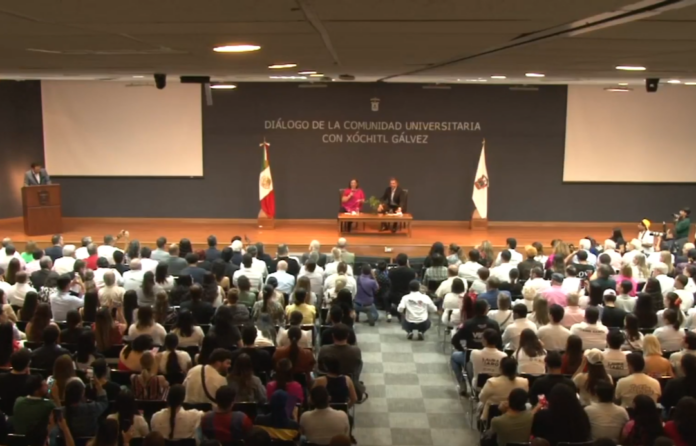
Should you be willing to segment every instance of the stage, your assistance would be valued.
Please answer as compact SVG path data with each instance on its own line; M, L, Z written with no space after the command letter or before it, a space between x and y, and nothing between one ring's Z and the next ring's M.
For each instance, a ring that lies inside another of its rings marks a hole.
M234 235L246 237L253 242L262 242L267 245L266 251L273 255L278 244L284 243L289 245L291 252L305 252L310 241L316 239L322 244L325 253L334 245L338 237L336 220L276 220L274 229L259 228L255 220L225 219L173 219L123 218L63 218L63 234L65 243L80 246L82 237L90 235L95 243L101 244L103 236L107 234L115 235L122 229L129 230L131 239L138 239L142 244L153 247L157 238L164 235L170 243L177 242L183 237L190 239L196 249L205 248L208 235L216 235L219 246L227 246ZM516 237L519 248L538 240L546 247L550 246L551 239L559 238L577 245L579 239L590 235L601 243L610 236L614 227L621 227L625 238L629 240L634 237L637 231L635 223L599 223L523 222L490 222L487 230L470 230L468 222L415 221L412 226L412 236L375 231L365 234L346 234L350 251L360 255L395 255L401 251L415 257L426 255L432 242L439 241L445 244L455 243L467 250L484 240L490 240L497 250L505 246L506 237ZM18 249L23 249L26 241L33 240L43 247L50 246L51 235L29 237L23 234L22 218L0 220L0 238L10 237Z

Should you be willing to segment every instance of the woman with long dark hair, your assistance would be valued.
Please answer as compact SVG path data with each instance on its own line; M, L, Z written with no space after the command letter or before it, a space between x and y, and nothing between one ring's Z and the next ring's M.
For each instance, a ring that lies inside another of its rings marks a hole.
M212 272L207 272L204 274L202 286L203 290L203 295L202 299L216 307L221 306L223 299L223 294L222 287L219 286Z
M164 346L164 351L158 352L157 357L159 372L165 375L175 375L186 374L192 366L192 360L189 354L185 351L181 350L177 350L179 339L176 334L170 333L165 337Z
M140 259L140 253L141 247L140 242L136 239L132 239L129 243L126 249L126 260L128 264L135 259Z
M583 361L583 348L582 339L576 335L571 335L567 338L565 351L562 357L562 365L561 370L563 374L572 375L576 373Z
M254 371L250 356L245 353L241 353L234 362L232 369L228 376L228 384L235 392L235 402L250 402L263 403L267 402L266 393L262 383L258 377L254 375Z
M47 385L52 399L59 405L65 400L65 394L67 385L71 380L76 379L76 372L73 360L69 355L65 354L58 357L54 363L52 374L47 381Z
M30 322L27 323L26 330L27 340L31 342L43 342L43 332L48 325L53 325L58 328L57 324L52 322L51 305L42 303L38 305Z
M99 307L100 307L100 303L97 291L90 291L85 293L84 298L84 306L80 310L81 315L84 322L91 323L95 322L96 318L96 314Z
M118 422L112 419L98 420L98 428L95 436L86 443L86 446L118 446L121 438L121 434L119 431L119 426ZM124 433L124 437L127 438L127 434Z
M644 335L639 330L639 322L637 316L632 313L627 313L624 319L624 329L622 330L625 340L622 350L637 351L642 351Z
M138 410L135 398L130 389L122 388L115 400L115 406L116 412L107 416L107 419L111 419L116 420L119 424L120 431L125 432L130 432L133 438L141 438L146 436L150 431L148 424Z
M0 367L10 367L10 356L22 346L14 338L14 326L9 322L0 323Z
M217 283L223 290L225 294L229 291L230 287L230 279L227 274L227 262L221 258L214 260L211 267L211 271L214 276Z
M339 403L348 403L349 407L354 405L358 399L354 384L351 378L341 373L340 361L336 357L328 356L322 360L321 369L325 374L317 378L313 383L312 387L322 386L326 387L332 401Z
M157 266L154 273L155 287L156 292L162 291L168 292L172 290L174 286L174 277L168 273L168 264L164 262L160 262Z
M66 321L67 327L61 330L60 337L61 343L72 344L76 344L80 335L85 329L83 326L83 324L80 312L77 310L72 310L67 312L66 317Z
M443 258L443 260L446 259L445 247L442 242L437 241L432 244L429 253L426 257L424 261L424 268L430 268L433 264L433 258L437 255Z
M149 352L153 347L153 341L151 336L147 335L140 335L130 342L131 343L124 346L119 356L119 360L118 369L125 371L135 371L137 372L141 370L141 358L145 352ZM153 367L153 372L156 373L157 369Z
M175 310L170 307L167 292L162 290L159 290L156 295L156 298L154 308L154 320L158 323L162 325L168 325L173 323L177 319L177 314Z
M613 380L607 373L604 367L603 362L604 357L602 352L597 349L589 349L583 356L583 360L580 366L575 373L573 380L577 388L580 402L584 405L588 405L593 402L599 402L596 391L597 384L601 381L605 381L613 385Z
M518 362L518 372L522 374L527 374L540 375L545 374L546 370L545 362L546 352L536 334L532 329L524 329L521 333L519 342L519 346L515 353L515 357Z
M179 257L184 258L186 257L186 255L193 252L192 245L190 240L186 238L182 238L179 243Z
M615 242L618 251L623 253L625 249L626 242L623 236L621 228L614 228L614 229L610 238L609 239ZM623 245L623 249L621 248Z
M20 308L17 314L19 321L30 321L34 314L39 303L39 296L36 292L30 291L25 296L25 300L23 304L22 308Z
M656 404L650 396L639 394L633 399L633 412L632 419L624 426L621 436L621 445L626 446L646 446L653 445L656 439L664 435L664 431L659 409L657 408Z
M96 352L95 341L95 337L93 331L83 330L78 339L76 352L74 356L75 365L78 370L87 370L91 368L94 361L102 357L104 357Z
M182 407L186 396L185 386L176 384L170 388L167 398L167 408L161 410L154 414L151 420L152 431L159 432L165 439L172 440L176 440L188 438L195 438L197 430L204 412L194 409L186 410Z
M293 373L308 373L312 372L316 363L314 356L310 350L299 347L299 342L302 337L302 330L297 327L291 327L287 333L290 344L291 345L277 348L272 358L276 364L283 359L289 359L293 366Z
M154 305L156 296L155 287L155 279L153 271L148 271L143 274L143 281L141 287L137 290L138 294L138 306L150 306Z
M676 446L696 446L696 398L685 396L676 404L672 419L665 424L664 429L665 433L673 440Z
M98 352L105 352L110 349L113 345L118 345L122 343L123 335L126 329L126 325L113 320L110 308L102 308L97 312L94 324L92 324L92 329L95 334L95 339Z
M639 293L636 302L633 313L638 320L639 328L654 328L657 324L658 320L656 314L657 310L654 311L653 298L650 294L644 293ZM661 296L659 300L662 300Z
M218 338L218 347L232 349L238 347L242 348L241 339L241 334L237 326L233 324L233 319L234 315L230 306L221 306L218 309L213 320L213 325L210 329L209 334L213 334Z
M537 412L534 416L532 427L532 435L537 438L542 438L548 441L551 446L556 446L559 442L581 443L590 440L591 428L588 416L581 405L574 391L567 385L555 385L547 396L548 408Z
M651 297L652 307L652 311L655 313L664 308L664 304L662 291L660 282L654 277L651 277L647 279L645 286L643 290L643 294L647 294Z
M195 320L192 313L187 310L185 310L178 314L178 318L174 328L171 333L175 334L178 338L178 342L181 347L201 346L205 335L201 327L195 324Z
M276 325L271 320L269 314L264 314L256 321L255 326L257 330L257 336L254 345L256 347L271 347L276 345L276 340L277 336Z
M275 294L275 289L269 285L265 285L262 292L263 297L261 301L255 302L252 308L252 319L254 322L258 321L261 316L265 314L269 316L274 325L283 325L285 321L285 313L281 305L274 300Z
M21 263L18 258L12 258L9 262L7 269L5 272L5 282L11 285L15 285L16 281L16 276L22 269Z
M133 324L135 317L134 313L137 311L138 305L138 296L136 290L129 290L124 293L123 315L127 326L131 326Z
M278 362L275 369L274 380L269 382L266 386L266 396L269 401L275 391L280 390L286 391L289 397L287 410L289 415L297 419L296 406L304 402L304 391L302 385L295 380L292 371L292 364L290 360L286 358Z
M142 335L150 335L155 345L163 345L164 339L166 335L166 331L163 326L154 320L154 313L152 307L148 306L140 306L138 310L136 323L130 326L128 332L128 339L134 339Z
M197 365L203 365L208 363L208 359L212 353L215 349L219 348L218 339L214 334L209 334L204 337L202 342L200 351L198 355L194 358Z

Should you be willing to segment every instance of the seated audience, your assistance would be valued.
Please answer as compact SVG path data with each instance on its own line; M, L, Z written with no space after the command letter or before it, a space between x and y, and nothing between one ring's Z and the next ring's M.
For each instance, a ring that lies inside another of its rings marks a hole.
M637 317L632 313L628 313L624 321L624 327L622 331L624 338L624 343L622 347L623 350L636 351L643 351L644 334L639 331L639 322Z
M189 310L193 315L197 324L210 324L212 318L215 313L215 307L209 302L203 300L203 288L197 283L189 287L189 294L190 300L183 301L180 306L180 310Z
M218 388L215 394L216 405L214 409L204 414L200 420L201 433L205 438L217 440L222 444L230 444L244 440L247 435L253 428L253 422L245 413L233 410L233 406L236 399L236 395L233 389L228 386L223 386Z
M529 388L528 379L519 377L517 373L517 362L513 357L503 358L500 362L500 376L492 377L488 379L483 387L479 396L479 400L481 408L481 419L486 420L488 417L489 406L493 405L499 405L506 401L512 390L520 388L528 392Z
M95 398L92 402L85 399L85 386L81 380L77 379L67 383L65 391L65 401L64 416L72 434L75 438L80 437L93 437L96 433L96 428L98 421L107 410L109 404L106 393L98 381L94 381L95 393Z
M247 402L266 403L266 392L262 383L258 376L254 376L254 371L251 359L245 352L237 356L227 377L228 385L235 393L235 402Z
M623 310L628 313L633 313L636 301L636 297L637 282L635 286L630 280L624 280L619 282L618 289L618 293L616 300L616 307ZM630 267L626 266L630 272Z
M564 317L564 310L562 306L554 304L549 309L550 320L549 324L539 327L537 334L538 337L547 351L555 350L560 351L564 349L568 338L570 335L570 331L561 324Z
M82 320L79 311L72 310L67 313L66 324L67 322L67 327L61 330L60 335L60 340L62 343L73 344L77 344L78 339L81 334L85 331L85 327L83 327Z
M238 289L234 288L228 292L224 307L219 307L213 317L213 320L217 319L217 314L224 311L229 314L230 314L231 320L234 325L242 325L247 324L250 320L250 307L240 302L239 299L240 294Z
M261 376L269 376L273 368L273 361L270 354L266 350L255 347L258 332L255 326L245 326L242 330L242 339L243 347L233 351L231 357L233 367L237 358L242 354L248 355L251 359L254 374Z
M69 275L62 275L57 280L57 293L50 297L50 305L54 320L59 321L65 321L67 316L67 312L81 308L84 304L84 300L71 294L70 289L73 283L73 279L71 279Z
M326 328L321 328L320 345L328 345L333 343L333 333L335 325L342 323L343 313L341 307L334 305L329 309L328 315L330 326ZM356 344L356 338L354 330L348 326L349 332L348 342L351 346ZM299 343L302 347L306 332L303 332L303 340Z
M177 321L174 328L171 332L178 337L178 343L181 348L196 346L200 347L205 336L204 332L200 326L196 324L193 314L189 310L184 310L179 313Z
M292 364L289 359L282 359L277 365L275 371L274 380L266 384L266 396L268 401L273 393L279 389L288 392L288 411L290 415L294 414L296 409L296 405L304 402L304 390L302 385L294 379L294 375L292 372ZM297 418L295 413L294 417Z
M497 309L497 299L501 282L499 278L492 276L486 281L486 291L482 293L477 296L477 300L485 300L489 305L490 309ZM492 269L491 272L492 275Z
M270 414L266 415L258 415L255 420L254 424L268 432L272 439L282 441L295 441L299 435L299 423L288 416L286 408L287 407L288 393L282 390L276 390L270 400Z
M503 415L492 418L490 425L490 432L496 436L498 446L505 446L510 443L524 443L528 442L531 434L534 412L526 408L527 392L521 388L515 388L510 392L507 404L501 404L500 409Z
M663 350L668 351L678 351L681 347L684 341L684 332L680 327L681 322L679 317L681 314L681 310L677 309L666 309L662 315L665 325L655 329L653 333L661 345Z
M179 345L179 339L176 334L170 333L165 337L164 350L159 352L156 357L159 372L165 375L178 375L183 374L185 375L192 366L192 360L189 354L185 351L177 349Z
M42 342L44 330L49 326L53 326L60 335L60 330L58 326L55 322L52 322L52 315L51 306L48 304L42 303L37 306L32 318L27 324L25 331L27 336L27 340L31 342Z
M662 422L660 418L660 412L656 405L655 401L647 395L638 395L632 403L628 407L633 407L632 419L627 422L622 430L620 444L624 446L640 446L653 445L656 439L664 435L664 430Z
M314 409L304 412L300 419L300 431L303 435L308 443L319 445L329 445L336 435L350 435L350 427L348 415L344 411L332 409L329 405L329 400L333 401L329 394L326 387L315 384L310 393L310 396Z
M665 433L670 439L674 441L675 446L692 446L696 441L696 424L693 423L696 419L696 399L692 397L683 397L676 406L671 420L667 421L664 426Z
M658 310L653 308L653 298L650 294L644 293L639 293L637 297L633 312L633 314L637 317L639 328L644 328L648 329L657 327L658 319L656 313Z
M502 337L503 344L507 350L516 350L519 346L519 342L522 331L526 329L529 329L536 333L537 328L535 324L527 318L528 308L523 304L516 304L513 308L513 322L504 330Z
M583 356L582 363L573 376L573 380L578 390L578 394L580 403L585 406L598 401L597 393L596 389L599 382L604 381L613 383L612 379L607 373L603 363L604 357L601 351L597 349L588 349Z
M498 296L498 309L489 311L488 310L487 317L498 323L500 330L503 331L513 322L513 317L511 297L508 291L501 291ZM462 298L463 308L458 312L464 315L462 322L466 321L468 318L472 317L473 313L474 304L470 296L466 295Z
M604 308L602 312L601 319L602 324L607 327L622 327L627 313L622 308L618 308L616 304L617 297L615 291L611 289L604 290L603 298L604 302Z
M608 328L600 323L599 322L599 310L593 306L589 306L585 311L585 318L583 322L573 325L570 329L571 334L575 335L581 338L585 349L590 349L594 348L599 349L604 349L606 345L606 336L608 332Z
M37 429L44 428L49 424L49 419L52 419L52 413L56 406L54 402L47 398L47 384L41 375L28 375L25 385L26 396L20 396L14 401L13 414L10 420L15 433L21 435L25 435L29 434Z
M269 285L263 286L262 295L262 300L255 302L252 308L252 315L251 317L254 322L258 321L261 316L265 314L269 315L271 320L274 325L283 325L285 321L285 313L281 304L274 300L275 295L275 291L273 287Z
M58 344L59 332L58 328L53 325L48 325L43 331L43 345L33 351L31 363L32 368L51 370L56 359L63 355L70 355L69 351L63 348Z
M540 395L549 395L552 388L559 384L566 385L575 391L576 387L573 380L562 374L561 368L562 364L562 358L560 353L556 351L549 351L545 358L546 372L547 374L535 379L529 392L529 400L533 407L537 405Z
M10 358L11 370L9 373L0 373L0 409L6 416L12 416L14 404L17 399L29 395L27 388L27 384L30 374L31 351L25 348L21 348L12 354Z
M107 416L107 419L115 420L119 425L120 432L128 432L129 438L144 438L149 434L150 430L148 423L140 413L137 408L135 396L130 390L125 389L119 393L115 401L115 408L116 412Z
M456 351L453 355L454 360L459 359L459 363L464 367L465 361L462 361L463 357L458 352L464 352L464 345L470 349L479 349L483 347L481 342L483 332L487 329L492 329L499 333L500 330L498 324L487 315L489 310L488 303L483 300L476 300L473 309L473 316L467 318L451 339L451 343Z
M550 323L549 306L549 302L541 296L534 297L533 306L533 312L527 315L527 319L528 319L535 324L537 328L544 326Z
M496 329L489 328L484 330L481 337L482 339L483 348L472 350L470 360L473 373L472 381L476 387L479 375L484 374L492 376L496 376L500 374L500 361L508 356L497 347L501 344L500 334ZM466 389L462 386L466 381L463 373L463 369L466 365L466 352L462 351L455 351L450 360L450 364L459 384L460 389L460 393L466 393Z
M159 432L165 439L172 440L177 440L196 437L196 432L199 427L204 412L195 409L187 410L183 408L183 404L187 396L185 387L181 385L175 385L171 387L167 396L167 407L157 412L152 416L151 423L151 428L153 432ZM209 391L216 393L218 388Z
M142 335L135 338L130 344L126 344L119 355L119 359L118 370L133 371L138 372L142 370L141 363L141 358L144 353L152 350L153 346L152 338L148 335ZM156 363L150 371L155 374L157 373Z
M680 366L683 372L682 376L669 380L664 388L664 392L660 401L666 413L670 412L671 408L676 406L679 400L683 397L689 397L696 398L696 356L692 355L682 355Z
M91 369L92 364L95 360L104 357L96 351L95 339L93 331L83 331L78 339L76 347L76 351L73 357L76 369L84 371Z
M609 382L601 381L596 385L597 402L592 403L584 409L589 419L591 429L592 439L597 440L603 438L607 438L619 443L621 432L624 426L629 420L629 415L625 408L614 404L614 388Z
M205 347L205 341L203 347L198 359L198 365L189 370L184 382L186 403L214 403L214 395L219 388L227 385L226 375L231 365L230 355L230 351L221 348L217 348L212 351L208 357L203 358Z
M299 343L302 337L302 330L296 327L291 327L288 331L288 338L290 342L290 346L277 347L272 359L276 364L281 360L286 358L290 360L293 365L293 373L309 373L314 370L315 362L314 356L311 350L300 347ZM334 345L336 343L334 335Z
M547 287L539 292L540 297L551 305L557 304L563 307L567 306L567 292L565 291L563 286L564 282L564 278L562 274L554 273L551 277L551 282L549 287Z
M540 375L545 373L545 363L546 351L533 330L526 329L521 332L518 349L515 352L515 357L518 363L518 373L525 374Z
M334 357L326 357L321 365L321 369L327 373L317 378L314 382L312 387L322 386L326 388L332 402L337 403L347 403L349 407L354 405L358 399L354 383L350 377L342 374L339 361Z
M675 372L677 376L683 376L684 372L681 368L681 363L683 356L690 355L696 356L696 332L691 331L685 334L684 343L682 346L682 350L674 353L670 355L670 361Z
M416 280L412 280L409 284L410 293L402 297L401 301L397 308L397 312L405 314L402 323L402 327L407 333L407 339L412 339L416 330L418 340L423 340L425 332L430 328L431 323L429 317L429 312L438 312L430 297L420 292L420 283Z
M101 387L106 393L108 401L115 401L121 390L121 386L115 382L109 381L109 368L104 358L96 360L92 365L94 377L94 381L99 381ZM88 400L94 400L96 397L96 388L91 382L86 390L86 396Z
M332 358L337 359L340 365L340 373L349 376L353 382L359 399L362 399L364 388L360 382L360 375L363 365L362 356L360 348L356 346L352 346L348 344L348 337L349 331L348 327L342 324L334 325L333 342L331 345L325 345L320 348L317 361L319 365L324 364L327 358Z
M550 446L555 446L563 442L580 443L588 441L591 436L591 428L589 419L578 400L574 391L567 386L556 385L547 396L548 407L535 413L532 426L531 433L534 437L546 439Z
M655 335L646 335L644 339L643 349L643 353L645 364L644 373L656 379L664 377L673 377L674 375L670 361L663 357L663 350L658 339Z
M306 304L307 290L303 288L297 288L293 294L294 299L292 304L287 306L285 310L288 319L294 311L299 311L303 316L302 324L313 325L316 317L316 310L315 306Z
M138 400L162 400L169 388L169 384L164 376L157 374L158 367L157 362L153 353L149 351L145 351L140 358L141 373L131 375L131 388L133 392Z
M603 353L603 363L607 374L615 380L628 375L628 366L626 358L626 353L621 350L625 339L623 333L619 331L610 331L606 336L607 348Z
M570 292L567 296L567 306L564 310L564 317L561 323L565 328L570 329L574 325L583 322L585 318L585 310L579 306L580 296L578 292Z
M644 373L645 363L643 356L638 353L629 353L627 358L630 375L619 380L616 386L616 399L620 400L623 407L631 407L635 398L639 395L645 395L649 397L654 401L657 401L661 394L661 388L658 381Z
M213 324L210 329L208 335L216 336L218 345L220 348L233 349L242 346L241 339L241 334L238 328L234 323L234 316L229 307L225 306L219 307L213 320Z
M128 338L133 340L142 335L147 335L151 337L154 344L161 346L164 344L164 338L167 333L163 326L156 322L155 321L152 307L148 306L139 306L137 314L137 322L131 325L128 330Z

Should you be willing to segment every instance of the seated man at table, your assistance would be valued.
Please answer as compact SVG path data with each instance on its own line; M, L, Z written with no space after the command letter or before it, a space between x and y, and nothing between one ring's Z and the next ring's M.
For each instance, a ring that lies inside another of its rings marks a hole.
M402 205L405 200L405 195L403 189L399 187L397 179L392 177L390 180L390 185L385 191L381 199L381 203L378 208L378 213L402 213ZM381 225L381 230L385 230L389 227L387 223ZM397 225L395 222L392 226L392 232L396 232Z

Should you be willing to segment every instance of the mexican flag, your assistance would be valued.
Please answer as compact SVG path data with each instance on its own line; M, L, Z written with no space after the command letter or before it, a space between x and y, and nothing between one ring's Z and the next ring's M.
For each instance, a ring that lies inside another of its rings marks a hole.
M264 141L260 146L263 148L263 160L259 180L259 190L260 204L262 212L265 213L268 218L274 218L275 214L275 198L268 154L268 149L270 144Z

